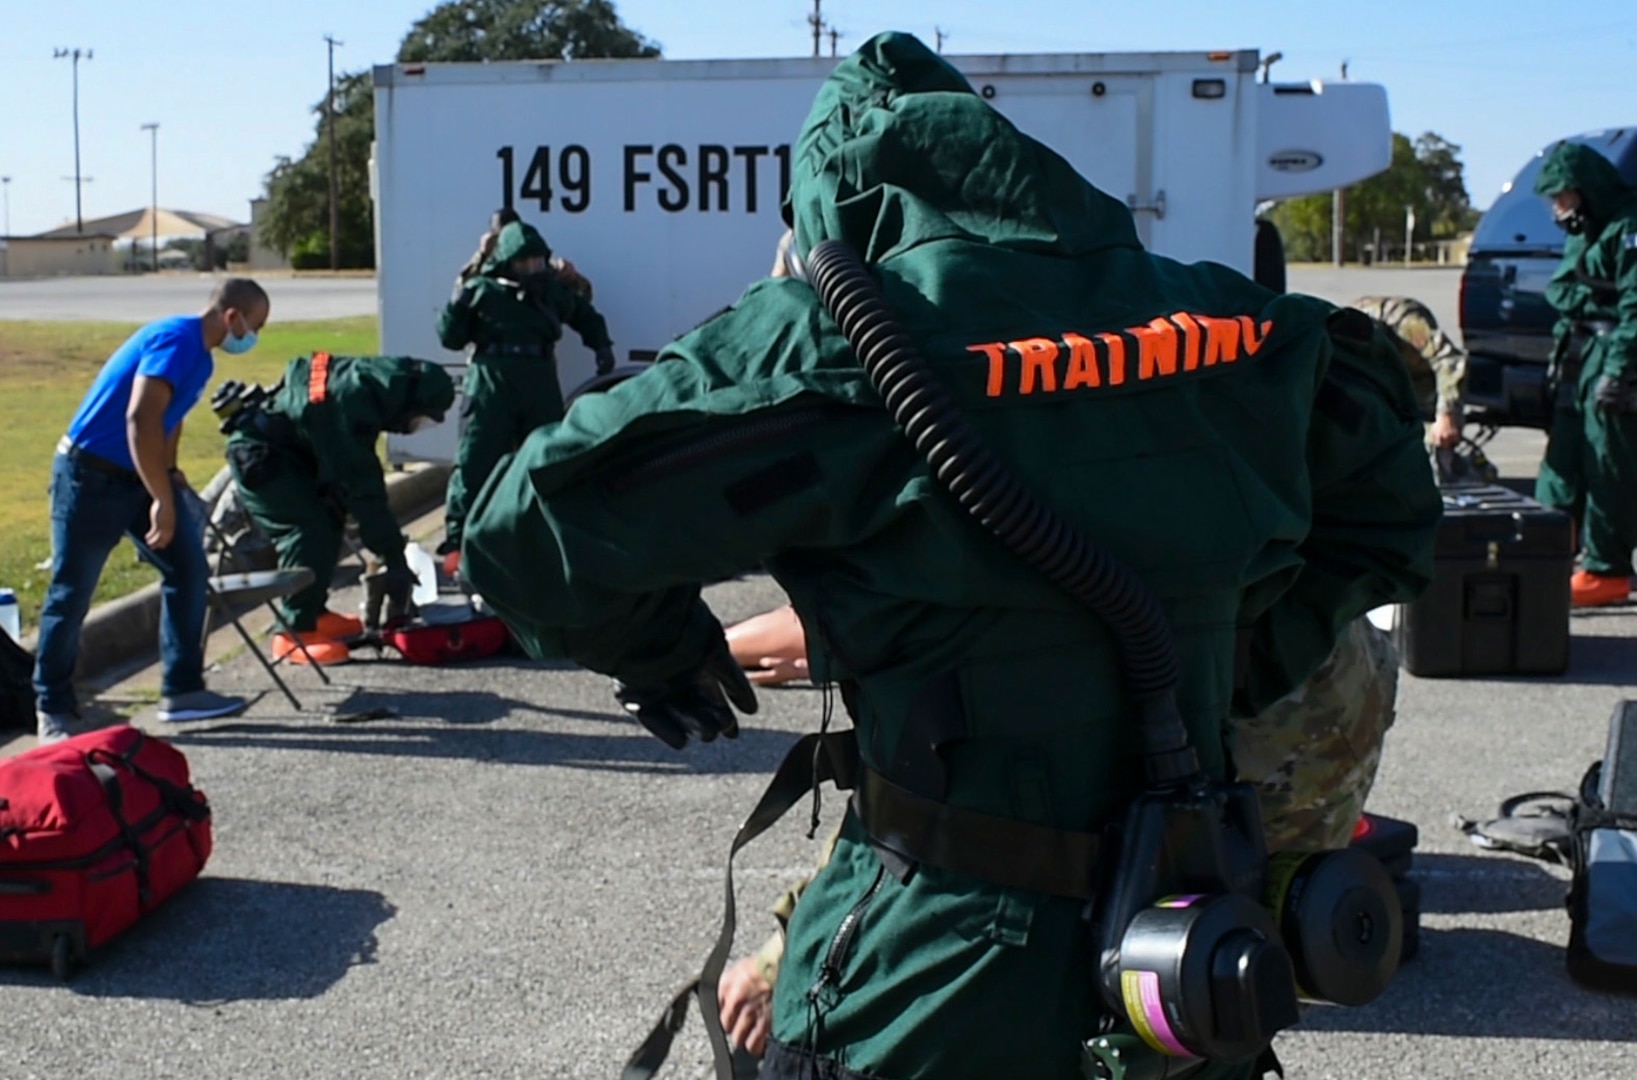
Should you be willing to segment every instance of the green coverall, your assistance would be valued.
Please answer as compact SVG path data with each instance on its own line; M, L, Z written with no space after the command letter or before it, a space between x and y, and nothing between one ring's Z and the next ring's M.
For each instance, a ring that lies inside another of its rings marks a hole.
M473 348L465 384L465 423L446 497L446 541L440 550L457 550L471 502L501 457L516 450L531 431L563 417L563 397L553 352L566 324L576 330L587 347L598 353L598 372L613 368L614 358L606 323L587 297L564 284L550 268L524 282L516 279L510 266L514 261L534 257L548 262L552 253L541 235L527 223L515 222L502 228L493 252L478 275L461 280L438 322L438 335L445 349Z
M281 568L307 567L315 576L312 586L281 601L283 616L295 632L313 631L323 610L342 545L346 514L356 519L363 542L390 570L407 570L404 538L389 505L377 443L383 431L407 431L419 416L440 420L454 401L454 382L441 366L421 360L397 357L331 357L321 353L289 362L280 388L229 437L226 454L247 512L274 543Z
M1583 227L1567 236L1562 262L1547 289L1547 299L1558 312L1554 356L1561 358L1578 345L1582 348L1580 373L1571 393L1558 394L1544 461L1537 479L1536 496L1542 503L1564 510L1581 523L1584 568L1593 574L1618 576L1632 573L1632 553L1637 544L1637 416L1632 404L1610 406L1597 401L1599 389L1606 379L1630 389L1637 381L1637 191L1625 185L1613 164L1588 146L1561 143L1544 162L1534 187L1537 194L1549 197L1570 189L1580 192L1584 217Z
M902 324L988 445L1040 496L1148 582L1170 618L1181 662L1178 702L1207 770L1226 773L1230 710L1253 715L1295 688L1329 655L1342 627L1372 606L1411 599L1430 579L1439 501L1424 454L1419 410L1407 376L1372 320L1306 296L1277 296L1219 264L1184 265L1143 252L1128 211L990 108L957 72L913 37L887 33L838 66L821 91L799 140L789 205L802 257L823 239L842 239L865 259ZM1058 829L1095 830L1115 820L1141 786L1141 743L1109 629L995 540L951 498L890 418L849 346L806 282L782 278L755 283L732 308L670 345L650 371L576 403L562 423L535 433L480 495L463 545L465 571L535 657L566 657L641 689L693 672L724 639L698 585L764 565L785 589L806 626L814 681L842 684L866 766L914 789L910 771L942 773L941 802ZM834 855L794 910L763 1076L1069 1080L1080 1076L1080 1046L1104 1017L1081 901L1015 889L921 863L905 881L888 871L849 810ZM1244 1065L1212 1067L1200 1076L1249 1077ZM1236 680L1236 637L1248 638Z

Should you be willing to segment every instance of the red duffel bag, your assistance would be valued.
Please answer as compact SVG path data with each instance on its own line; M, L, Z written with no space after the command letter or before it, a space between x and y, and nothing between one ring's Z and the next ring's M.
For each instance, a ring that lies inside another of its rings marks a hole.
M498 654L510 644L509 631L499 617L487 616L457 623L413 624L383 632L383 642L398 651L407 662L419 665L445 665L479 660Z
M88 951L110 941L199 875L212 849L210 810L205 796L191 786L187 761L180 751L161 739L124 725L98 730L37 748L0 763L0 961L49 963L58 977L66 979Z

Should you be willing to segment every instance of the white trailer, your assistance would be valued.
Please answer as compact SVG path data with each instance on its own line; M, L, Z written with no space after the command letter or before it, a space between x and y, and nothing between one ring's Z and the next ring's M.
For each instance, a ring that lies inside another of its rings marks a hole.
M382 352L443 361L459 376L465 359L440 347L434 325L462 266L496 207L513 207L594 282L596 306L607 318L620 362L650 359L665 344L730 302L772 266L795 139L833 59L716 61L633 60L472 64L395 64L375 68L376 135L372 168ZM981 95L1022 129L1054 149L1096 186L1130 205L1145 247L1183 261L1211 260L1251 273L1257 203L1349 185L1387 168L1392 154L1386 92L1379 85L1347 82L1257 83L1257 51L951 56ZM455 423L388 441L392 460L451 461L456 441ZM592 357L570 332L557 352L565 390L592 374Z

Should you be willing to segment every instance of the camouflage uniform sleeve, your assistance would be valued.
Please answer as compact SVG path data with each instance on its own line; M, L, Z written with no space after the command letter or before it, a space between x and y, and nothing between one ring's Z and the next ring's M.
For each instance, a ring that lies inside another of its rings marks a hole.
M1463 390L1467 364L1466 352L1456 346L1442 330L1433 330L1431 339L1429 359L1433 364L1437 379L1437 396L1436 411L1441 414L1450 414L1458 421L1463 417Z
M1312 507L1310 532L1298 549L1304 564L1289 588L1276 596L1248 596L1241 618L1251 634L1248 660L1234 704L1237 716L1254 716L1299 686L1330 654L1345 624L1377 606L1414 599L1431 581L1433 563L1433 541L1443 508L1425 452L1420 412L1404 366L1392 360L1393 346L1382 330L1345 309L1329 317L1330 360L1316 400L1308 444Z

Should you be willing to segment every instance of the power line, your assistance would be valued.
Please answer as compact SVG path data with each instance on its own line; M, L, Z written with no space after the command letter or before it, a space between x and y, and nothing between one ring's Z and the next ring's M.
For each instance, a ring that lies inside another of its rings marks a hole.
M71 58L73 73L73 125L75 156L75 173L76 231L83 233L82 188L78 101L78 64L82 58L89 62L93 57L92 49L71 48L59 48L54 50L53 58Z

